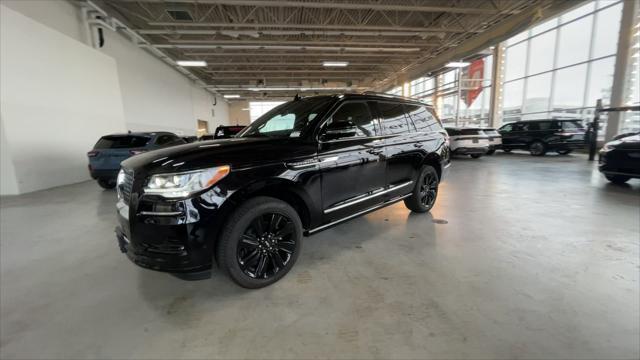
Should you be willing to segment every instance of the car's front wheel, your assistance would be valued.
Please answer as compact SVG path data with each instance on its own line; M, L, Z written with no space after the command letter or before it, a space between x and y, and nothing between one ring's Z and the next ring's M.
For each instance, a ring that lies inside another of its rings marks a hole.
M487 151L486 155L492 155L494 154L496 150L495 149L491 149Z
M471 154L470 156L475 159L477 159L481 157L483 155L479 154Z
M536 156L544 156L546 153L546 146L543 142L539 141L534 141L534 142L530 144L529 149L531 155Z
M217 247L217 259L219 267L230 276L233 281L244 288L259 288L267 286L277 281L287 274L293 266L299 254L302 244L303 230L300 218L296 211L288 204L280 200L269 197L257 197L248 200L237 208L225 223Z
M617 184L623 184L630 180L630 177L626 176L618 175L605 175L606 179L611 182Z
M421 169L417 178L412 194L404 200L406 207L412 211L421 213L428 212L434 205L437 197L439 181L438 175L435 169L431 166L425 164Z
M99 185L100 186L105 189L114 189L116 186L116 181L113 179L105 179L101 178L97 180L97 181Z

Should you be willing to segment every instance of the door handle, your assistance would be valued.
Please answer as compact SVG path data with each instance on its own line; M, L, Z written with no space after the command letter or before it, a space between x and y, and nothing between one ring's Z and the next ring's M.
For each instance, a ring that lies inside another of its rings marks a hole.
M368 153L374 155L379 155L383 153L383 150L381 149L371 149L367 150Z
M418 143L414 143L414 144L413 146L417 148L421 148L425 145L424 144Z

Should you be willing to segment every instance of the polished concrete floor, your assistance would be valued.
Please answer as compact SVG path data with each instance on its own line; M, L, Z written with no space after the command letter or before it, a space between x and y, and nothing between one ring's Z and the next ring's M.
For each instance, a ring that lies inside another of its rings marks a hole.
M292 358L599 358L639 358L640 181L634 180L627 186L609 185L582 155L534 157L524 154L499 154L477 160L457 158L430 215L411 215L401 203L304 239L303 252L291 273L274 286L254 291L241 289L216 272L210 280L186 282L167 275L137 268L118 252L113 232L115 194L89 182L1 200L0 358L23 358Z

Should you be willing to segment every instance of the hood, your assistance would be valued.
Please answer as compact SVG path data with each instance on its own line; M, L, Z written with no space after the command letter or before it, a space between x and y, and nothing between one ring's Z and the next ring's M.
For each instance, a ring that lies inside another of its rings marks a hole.
M628 136L606 143L606 146L611 148L618 149L631 149L635 150L640 149L640 134L636 134Z
M229 165L233 168L241 168L274 163L280 163L294 159L300 159L312 156L317 152L317 145L297 139L249 138L232 138L217 140L191 143L152 151L134 156L122 162L123 167L135 170L142 168L148 173L180 172L225 165Z

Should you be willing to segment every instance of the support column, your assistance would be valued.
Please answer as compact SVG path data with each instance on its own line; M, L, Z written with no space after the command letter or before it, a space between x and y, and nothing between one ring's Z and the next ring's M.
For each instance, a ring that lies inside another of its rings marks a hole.
M618 41L617 52L611 98L611 107L619 107L625 105L625 90L632 45L634 20L635 19L638 5L636 1L624 1ZM608 116L604 142L606 142L613 138L620 130L621 121L624 115L624 112L611 112Z
M501 111L502 101L502 85L504 66L504 52L505 48L503 43L499 43L494 46L493 53L493 58L491 82L491 89L489 109L489 126L492 127L497 128L502 125L502 115Z

